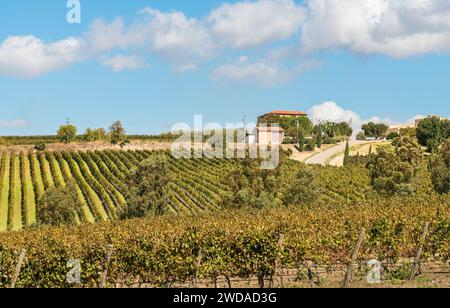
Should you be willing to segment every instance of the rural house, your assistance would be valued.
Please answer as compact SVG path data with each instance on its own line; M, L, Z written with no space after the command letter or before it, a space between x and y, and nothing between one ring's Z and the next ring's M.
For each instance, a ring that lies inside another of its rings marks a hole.
M276 110L258 117L258 124L256 130L256 138L258 143L263 144L279 144L283 143L285 136L285 130L283 127L288 123L295 122L296 119L303 117L307 117L307 113L300 111L288 111ZM280 126L272 126L272 124L277 124Z

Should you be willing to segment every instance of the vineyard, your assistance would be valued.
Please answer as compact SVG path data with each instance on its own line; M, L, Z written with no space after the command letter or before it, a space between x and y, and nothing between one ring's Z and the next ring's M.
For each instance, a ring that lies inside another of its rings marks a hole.
M211 281L224 280L231 286L233 279L249 279L256 276L261 281L269 281L276 272L275 264L286 270L304 271L309 264L315 264L330 269L335 266L348 264L361 229L366 228L366 238L357 258L358 262L376 259L388 265L414 256L421 237L424 223L428 222L430 226L423 250L423 261L440 261L445 263L449 261L450 225L449 201L448 196L428 198L398 198L366 202L352 205L281 208L255 211L243 210L236 211L204 212L198 215L173 215L108 223L91 224L80 227L43 228L18 232L7 232L0 239L0 287L12 285L14 273L21 251L25 257L16 286L21 287L66 287L131 286L138 285L171 287L178 283L188 283L194 278ZM68 260L78 260L81 265L81 281L76 285L68 283L66 279ZM102 279L105 266L109 268L103 284ZM284 240L280 246L280 235L284 235Z
M167 155L170 183L165 189L165 207L167 212L177 214L193 214L220 210L224 196L229 196L232 191L226 177L231 171L243 168L241 160L215 159L175 159L168 152L141 150L120 151L116 150L97 150L95 151L56 151L33 153L20 153L4 152L0 154L0 231L21 229L36 224L39 201L48 190L66 186L69 182L75 184L77 197L76 220L78 224L116 220L126 205L127 179L129 172L141 162L154 155ZM370 185L370 179L366 169L354 167L346 168L310 166L318 185L319 203L330 205L351 204L367 201L377 197ZM276 195L283 195L295 180L298 173L305 166L301 163L289 160L281 165L274 189ZM425 169L420 176L420 196L434 195L431 185L430 179Z
M38 201L48 189L65 186L69 181L75 182L80 206L76 211L79 223L91 223L116 219L120 210L125 206L126 202L124 195L127 188L125 182L128 173L131 169L154 153L149 151L109 151L65 152L53 152L25 154L13 154L6 152L1 155L0 184L0 231L21 229L25 226L31 226L35 224ZM224 160L180 160L170 159L169 170L172 179L167 192L167 207L169 212L176 213L195 213L206 210L214 210L218 208L220 201L220 196L229 189L223 181L222 175L236 167L236 162Z
M21 153L17 154L5 152L1 155L0 182L0 231L17 230L36 224L37 220L36 215L39 201L46 191L53 188L64 187L70 182L75 183L79 208L75 209L77 223L91 223L117 219L126 202L125 196L127 191L126 181L128 173L142 161L161 152L142 150L126 151L104 150L102 151L77 151L65 152ZM166 190L165 206L168 212L178 214L193 214L205 211L219 210L223 196L231 193L225 176L233 170L242 167L240 160L214 159L174 159L170 154L166 153L168 160L168 172L171 180ZM364 168L350 169L314 166L313 170L321 186L320 199L322 203L335 204L365 201L370 194L370 180ZM281 167L279 182L280 193L293 181L302 164L290 161Z

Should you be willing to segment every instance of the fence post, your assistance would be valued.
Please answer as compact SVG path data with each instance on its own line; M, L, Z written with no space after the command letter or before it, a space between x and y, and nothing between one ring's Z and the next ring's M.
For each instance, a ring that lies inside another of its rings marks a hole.
M365 232L366 232L365 228L362 228L360 234L359 238L354 249L351 260L350 264L348 266L345 277L344 284L343 288L348 288L351 278L352 280L353 266L356 261L361 245L362 245L365 238Z
M108 272L111 259L113 251L113 245L108 245L108 249L105 264L105 268L101 276L100 286L98 287L102 288L105 288L107 280Z
M311 267L315 266L313 261L305 261L304 264L305 268L306 266L308 278L311 288L318 288L316 287L320 284L318 283L314 282L314 274L311 268ZM318 278L319 280L319 277Z
M423 247L425 243L426 239L428 235L429 223L425 223L420 243L419 244L418 250L417 250L413 265L412 266L412 270L409 279L411 281L415 279L419 267L421 256L423 251Z
M199 248L196 253L195 266L195 268L194 273L192 279L192 284L194 288L197 288L198 278L199 269L201 264L202 258L203 257L202 250L203 249Z
M276 271L277 271L279 267L279 263L280 253L282 249L284 241L284 234L280 234L279 237L277 245L277 252L273 266L272 273L271 278L270 276L269 288L273 288L274 282L273 276L276 275ZM281 288L284 288L283 273L281 268L280 270L280 280Z
M26 251L25 249L22 249L19 257L18 262L16 266L12 282L11 287L11 288L15 288L17 282L22 266L24 259L25 259Z

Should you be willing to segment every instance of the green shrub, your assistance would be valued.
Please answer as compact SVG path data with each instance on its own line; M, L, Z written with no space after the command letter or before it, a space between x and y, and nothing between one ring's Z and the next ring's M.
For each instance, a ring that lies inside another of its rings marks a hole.
M306 151L314 151L316 147L316 141L313 139L306 139L305 148Z
M401 136L399 134L395 132L392 132L387 135L387 140L393 140Z
M44 143L39 143L34 146L35 150L40 151L45 151L46 149L46 144Z

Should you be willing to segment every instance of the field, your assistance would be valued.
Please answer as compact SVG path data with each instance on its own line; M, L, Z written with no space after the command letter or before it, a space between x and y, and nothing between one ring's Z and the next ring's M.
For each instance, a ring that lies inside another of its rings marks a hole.
M25 154L12 154L5 152L1 157L0 184L0 231L20 229L24 226L31 226L36 223L36 208L39 200L46 190L56 187L64 187L68 181L75 181L79 194L80 208L76 209L80 223L86 222L90 223L117 219L118 212L126 203L124 196L126 189L125 183L128 172L140 162L154 153L149 151L120 151L109 150L103 151L52 152ZM223 182L222 174L233 169L237 165L234 161L222 160L180 160L170 159L170 171L172 180L167 193L167 205L170 212L177 213L195 213L206 210L217 210L220 202L220 196L228 190L227 184Z
M375 193L371 187L368 171L361 167L308 166L317 182L318 198L313 204L303 204L261 209L223 209L222 200L233 192L227 176L232 171L242 171L244 164L239 160L215 159L174 159L167 151L131 150L85 150L87 151L5 152L1 153L0 176L0 245L0 287L11 285L14 270L21 251L27 254L16 285L23 287L49 287L74 286L66 282L68 260L80 260L83 268L82 280L77 286L94 287L103 286L101 274L111 254L107 283L110 287L239 286L267 286L274 283L274 276L284 275L282 286L278 277L278 286L293 287L311 286L313 277L320 275L320 286L339 286L361 228L365 228L366 238L357 260L360 265L372 258L382 261L387 273L383 283L396 287L397 267L409 269L425 222L431 223L422 258L427 262L423 285L412 282L408 286L448 286L448 279L443 279L441 273L447 276L450 250L450 204L448 195L440 196L433 191L425 164L419 171L417 181L420 187L415 197L384 198ZM155 155L167 155L170 183L165 189L167 215L122 221L117 218L127 202L128 175L138 164ZM79 208L75 209L79 226L61 227L36 226L40 199L50 189L66 186L70 182L75 183ZM286 160L280 165L273 190L276 195L283 195L306 165L293 160ZM354 281L354 286L367 287L362 275L367 269L361 265Z
M76 184L79 208L75 209L79 223L92 223L117 219L121 210L126 204L127 176L139 163L153 155L166 155L169 167L170 183L166 190L166 208L169 213L180 214L196 214L204 211L211 212L220 210L223 198L230 195L231 189L226 177L231 171L242 169L241 160L215 159L174 159L169 152L142 150L91 150L87 151L54 151L39 153L16 153L2 152L0 168L0 231L19 229L35 225L39 200L47 190L57 187L64 187L70 180ZM363 168L350 167L350 168L316 166L310 166L318 185L319 194L317 202L330 205L349 204L371 200L376 196L371 187L368 172ZM298 173L304 165L298 161L289 160L281 166L277 181L277 195L284 194L287 187L295 180ZM419 178L421 195L434 195L426 170L422 170Z
M106 222L78 227L44 228L19 232L8 232L0 238L1 259L0 264L3 274L0 278L0 287L10 285L16 263L21 249L25 249L27 257L18 280L18 287L46 287L77 286L66 283L67 263L70 259L80 260L83 270L79 286L90 287L99 287L107 256L111 252L107 283L111 287L139 286L158 287L186 286L209 282L211 288L218 282L222 286L242 286L247 281L254 281L249 285L258 286L258 282L267 286L274 276L278 287L280 272L285 276L285 285L302 286L302 281L308 284L307 271L311 270L314 276L320 275L320 286L340 286L343 270L348 263L362 227L366 228L366 238L358 256L357 263L364 264L371 259L377 259L387 265L400 264L409 275L411 259L416 253L424 222L430 222L429 236L425 242L423 260L437 262L444 273L435 279L444 279L443 284L448 283L448 269L450 230L450 216L448 198L428 198L403 198L357 203L352 205L303 207L302 206L252 211L246 210L211 212L205 212L195 216L170 214L165 216L117 222ZM386 283L393 283L395 277L401 280L401 273L392 271L385 274ZM355 282L360 286L370 286L361 282L361 274L355 273ZM280 242L281 233L285 240ZM427 262L425 272L429 271Z

